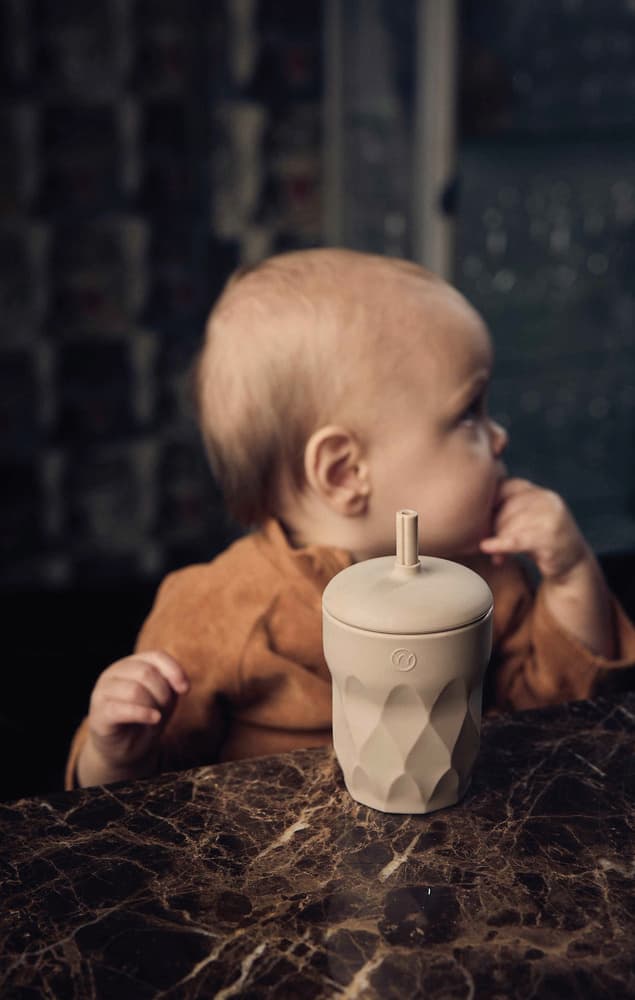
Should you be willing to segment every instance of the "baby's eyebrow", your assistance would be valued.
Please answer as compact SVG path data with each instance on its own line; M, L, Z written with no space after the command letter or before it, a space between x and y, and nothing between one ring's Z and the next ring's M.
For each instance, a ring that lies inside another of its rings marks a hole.
M472 399L477 395L483 392L490 380L491 376L491 371L484 370L475 375L454 394L450 397L450 405L457 406Z

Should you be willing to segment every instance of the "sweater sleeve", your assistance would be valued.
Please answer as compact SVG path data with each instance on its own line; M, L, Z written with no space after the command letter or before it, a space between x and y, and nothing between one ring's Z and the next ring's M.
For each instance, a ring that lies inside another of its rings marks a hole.
M495 635L494 678L495 707L510 710L541 707L566 701L588 698L603 690L635 683L635 627L617 600L611 595L611 606L616 656L610 660L596 654L559 624L548 609L542 589L539 585L535 594L520 567L516 566L514 575L508 574L505 590L501 592L502 614L499 621L499 635Z
M175 709L162 735L161 744L160 771L217 762L226 734L231 704L237 700L239 689L239 663L244 642L240 627L241 607L227 607L219 591L216 578L211 578L208 568L193 566L168 576L159 591L156 602L139 635L135 652L160 649L170 654L184 669L190 681L190 690L179 698Z

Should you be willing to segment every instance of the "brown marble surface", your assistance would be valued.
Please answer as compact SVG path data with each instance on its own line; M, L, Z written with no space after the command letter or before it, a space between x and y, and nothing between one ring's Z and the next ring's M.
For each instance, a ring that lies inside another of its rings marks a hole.
M382 998L550 998L635 997L635 896L634 892L635 692L627 695L485 721L480 755L470 791L459 806L423 817L383 815L350 800L331 751L311 750L167 775L152 780L0 805L0 997L7 998L259 998L377 997Z

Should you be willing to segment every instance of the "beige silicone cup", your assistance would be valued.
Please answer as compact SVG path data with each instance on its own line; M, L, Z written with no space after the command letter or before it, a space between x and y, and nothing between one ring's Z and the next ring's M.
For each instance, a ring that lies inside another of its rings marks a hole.
M341 571L325 589L323 601L323 637L325 657L333 680L333 742L347 789L355 800L384 812L424 813L455 804L465 793L479 749L483 677L492 648L492 596L485 582L468 568L445 560L418 557L418 517L414 510L397 512L397 558L373 559ZM403 628L402 632L392 631L395 622Z

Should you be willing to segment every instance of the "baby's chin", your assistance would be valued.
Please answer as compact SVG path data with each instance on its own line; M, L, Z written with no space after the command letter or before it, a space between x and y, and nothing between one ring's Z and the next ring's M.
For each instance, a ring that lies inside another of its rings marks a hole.
M493 537L496 533L495 521L499 502L500 489L506 477L502 477L497 483L488 506L488 512L483 529L477 543L477 551L478 545L483 539Z
M471 557L482 554L480 547L480 543L486 538L492 537L495 533L494 526L494 512L492 510L486 524L481 526L475 531L473 536L457 547L455 554L457 558ZM447 557L452 559L452 554Z
M488 535L480 533L472 539L464 541L438 554L442 557L450 560L455 559L460 560L473 557L482 554L480 550L480 541Z
M460 560L469 559L482 555L478 543L476 544L466 546L459 551L447 556L447 558Z

